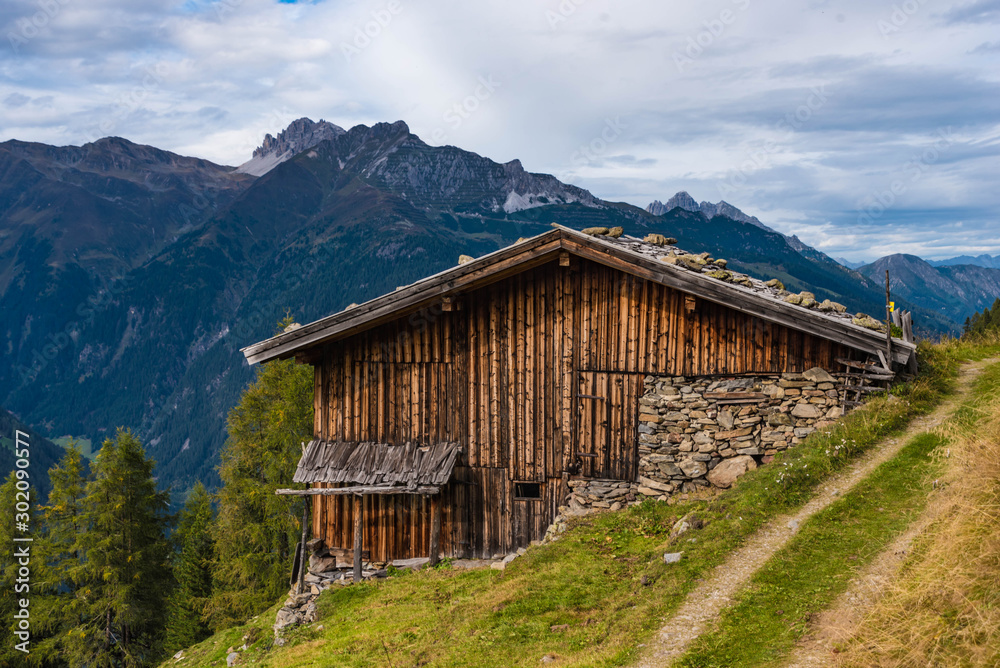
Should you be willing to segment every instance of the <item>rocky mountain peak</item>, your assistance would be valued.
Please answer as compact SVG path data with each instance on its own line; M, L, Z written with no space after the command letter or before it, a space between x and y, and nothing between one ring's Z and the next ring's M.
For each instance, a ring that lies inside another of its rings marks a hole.
M294 121L275 137L267 133L261 145L253 151L251 160L239 166L236 171L257 176L261 176L283 162L303 151L313 147L323 141L345 134L345 129L321 119L318 123L308 118L301 118Z
M655 200L646 207L646 211L654 215L663 215L675 208L679 208L689 211L702 213L709 220L718 215L724 216L732 219L759 227L766 230L773 231L755 217L746 214L736 207L721 199L717 204L706 201L699 203L686 191L680 191L668 200L665 204Z
M656 215L663 215L677 207L686 210L696 212L700 210L697 202L690 194L685 191L680 191L672 197L668 199L665 204L656 199L646 207L647 212Z

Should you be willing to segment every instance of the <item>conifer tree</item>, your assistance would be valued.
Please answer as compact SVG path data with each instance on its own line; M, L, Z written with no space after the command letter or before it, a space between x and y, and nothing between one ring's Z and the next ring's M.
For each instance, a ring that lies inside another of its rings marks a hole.
M40 508L44 533L38 545L42 563L45 567L45 579L39 581L41 590L37 599L36 615L52 630L50 636L39 641L34 653L60 663L64 654L63 643L68 632L80 623L80 602L77 598L78 585L73 576L82 560L77 540L87 530L83 514L83 503L86 490L86 463L76 442L71 442L60 461L48 471L51 487L46 505Z
M214 528L216 555L213 596L208 611L212 628L219 629L241 622L271 605L287 590L290 571L301 528L300 505L274 493L275 489L289 486L304 442L310 440L313 424L313 374L311 368L287 360L271 362L263 366L255 383L246 391L228 418L229 439L221 455L220 475L223 485L217 496L219 513Z
M92 472L82 504L82 518L86 528L74 545L81 559L71 574L78 587L80 624L69 632L66 640L67 654L71 665L93 668L130 668L151 665L160 657L165 601L171 586L171 576L168 562L170 551L166 533L170 523L167 493L157 491L152 475L154 463L147 458L140 442L131 432L120 428L114 440L106 439L93 463Z
M192 490L179 517L175 538L178 548L173 560L174 577L177 584L168 604L165 647L167 655L196 643L211 634L209 628L203 619L203 611L211 593L212 585L212 575L211 570L214 557L214 546L210 532L213 515L211 496L199 481Z

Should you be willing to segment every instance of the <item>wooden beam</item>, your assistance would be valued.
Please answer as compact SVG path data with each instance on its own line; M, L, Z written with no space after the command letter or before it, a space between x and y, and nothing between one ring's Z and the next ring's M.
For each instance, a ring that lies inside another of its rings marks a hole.
M570 254L566 251L561 251L559 254L559 266L564 267L569 267L571 263Z
M431 511L429 559L429 565L433 566L437 564L439 560L439 540L441 529L441 503L440 496L434 496L431 500Z
M890 279L888 267L886 273L885 287L886 297L886 355L890 361L892 359L891 313ZM886 367L891 369L891 367L883 358L883 363Z
M304 588L304 580L308 562L306 551L306 544L308 528L309 507L312 502L311 498L305 497L303 500L303 508L301 538L299 548L300 559L299 560L299 568L297 589L297 593L302 595Z
M362 557L363 523L362 525L364 496L357 496L354 500L354 541L353 548L354 552L353 563L353 580L356 584L362 580Z

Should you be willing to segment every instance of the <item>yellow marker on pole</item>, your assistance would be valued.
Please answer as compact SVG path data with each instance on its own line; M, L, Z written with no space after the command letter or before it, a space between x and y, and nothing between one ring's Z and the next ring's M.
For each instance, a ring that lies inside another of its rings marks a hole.
M890 301L889 304L889 311L892 312L894 311L894 301Z

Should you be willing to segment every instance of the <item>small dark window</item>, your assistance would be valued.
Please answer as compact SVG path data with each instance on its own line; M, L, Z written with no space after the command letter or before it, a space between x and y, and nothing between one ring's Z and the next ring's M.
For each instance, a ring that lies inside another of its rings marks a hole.
M540 483L524 482L515 482L515 499L541 499L541 487Z

